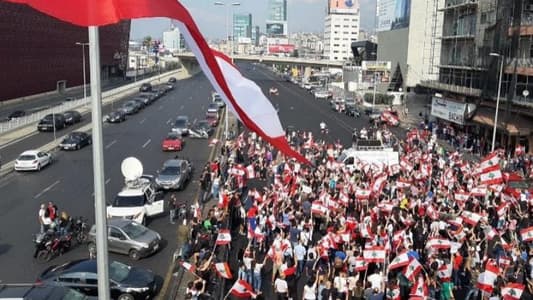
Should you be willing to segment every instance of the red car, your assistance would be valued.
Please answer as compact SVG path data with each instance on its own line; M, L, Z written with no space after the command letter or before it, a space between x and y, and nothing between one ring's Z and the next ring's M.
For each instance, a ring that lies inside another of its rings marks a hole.
M176 133L169 133L162 143L162 150L165 151L180 151L182 150L184 145L184 141L182 140L181 136Z
M206 121L213 127L214 127L218 126L219 120L219 114L217 113L212 113L208 112L207 114L206 112Z

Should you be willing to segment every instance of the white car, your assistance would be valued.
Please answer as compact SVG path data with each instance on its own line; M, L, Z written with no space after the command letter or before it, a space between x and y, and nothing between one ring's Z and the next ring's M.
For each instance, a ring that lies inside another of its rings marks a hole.
M22 153L15 161L14 167L15 171L23 171L32 170L39 171L45 166L51 164L52 160L52 156L48 153L42 151L36 150L29 150Z
M314 97L317 99L328 99L332 97L333 96L332 92L326 89L318 89L314 91Z

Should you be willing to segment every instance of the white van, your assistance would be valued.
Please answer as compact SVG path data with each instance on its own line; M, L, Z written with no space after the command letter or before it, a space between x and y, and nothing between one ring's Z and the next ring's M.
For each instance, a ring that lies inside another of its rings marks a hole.
M361 162L369 164L385 165L389 166L399 164L399 153L392 148L384 147L380 141L376 140L361 140L353 147L345 150L337 157L337 162L342 163L351 171L355 170L357 167L356 162Z

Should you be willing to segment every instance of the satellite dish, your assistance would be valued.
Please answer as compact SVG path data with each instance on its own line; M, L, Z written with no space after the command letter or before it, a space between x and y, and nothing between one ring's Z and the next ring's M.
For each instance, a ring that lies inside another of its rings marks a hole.
M125 159L124 159L122 163L121 164L121 171L126 181L133 181L141 177L143 173L143 166L142 164L137 158L133 157L129 157Z

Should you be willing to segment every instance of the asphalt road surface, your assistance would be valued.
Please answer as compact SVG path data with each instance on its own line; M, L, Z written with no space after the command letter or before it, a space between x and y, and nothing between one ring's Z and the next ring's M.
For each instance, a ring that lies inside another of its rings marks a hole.
M91 145L78 151L55 153L55 162L40 172L12 173L0 179L0 275L0 281L7 283L34 282L37 276L50 265L60 264L70 260L88 257L88 252L84 244L45 264L36 263L32 258L34 247L31 236L39 230L37 215L40 203L54 201L61 210L65 210L72 216L81 215L89 219L90 224L94 224L92 157ZM165 153L161 151L161 142L170 129L171 123L178 115L185 114L192 120L203 118L210 99L211 86L202 74L195 77L177 82L175 91L171 91L136 115L128 116L127 122L104 125L104 139L106 198L110 201L123 186L123 178L120 172L120 164L125 157L134 156L141 160L146 174L155 174L165 160L173 157L175 153ZM170 225L167 213L149 222L148 226L161 234L165 241L161 250L149 257L136 262L132 261L126 256L111 254L109 258L153 270L158 276L165 276L171 259L171 255L175 249L176 225ZM184 150L179 155L190 159L197 170L202 168L211 149L207 145L208 141L187 139ZM1 151L5 156L39 146L50 141L53 136L48 133L40 133ZM188 202L195 196L198 188L197 180L199 176L198 171L185 190L177 193L178 201ZM64 133L73 128L68 128Z

